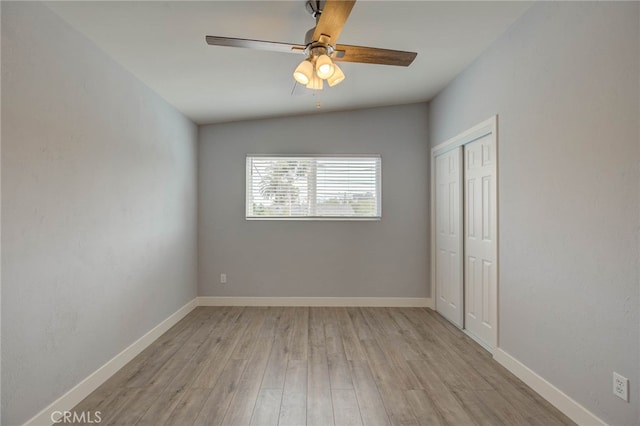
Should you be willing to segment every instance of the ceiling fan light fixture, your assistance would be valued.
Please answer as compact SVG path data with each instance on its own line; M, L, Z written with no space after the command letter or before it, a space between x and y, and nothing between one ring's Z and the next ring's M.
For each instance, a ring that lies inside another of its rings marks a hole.
M335 86L339 84L346 78L344 74L340 68L334 62L334 73L327 80L328 83L330 87L331 87Z
M295 70L293 74L295 80L299 83L306 86L312 81L313 75L313 65L308 59L304 59L298 66Z
M309 83L306 86L307 89L314 90L321 90L323 89L324 81L316 75L314 73Z
M318 77L324 80L328 79L333 75L335 67L330 57L325 54L321 54L323 55L318 56L316 60L316 72Z

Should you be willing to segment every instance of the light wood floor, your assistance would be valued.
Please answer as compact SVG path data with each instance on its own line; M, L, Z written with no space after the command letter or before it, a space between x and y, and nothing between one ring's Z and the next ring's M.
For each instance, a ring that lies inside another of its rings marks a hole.
M101 411L102 424L153 425L322 425L484 425L564 425L573 423L492 359L486 351L431 310L418 308L288 308L199 307L192 312L77 406L74 411Z

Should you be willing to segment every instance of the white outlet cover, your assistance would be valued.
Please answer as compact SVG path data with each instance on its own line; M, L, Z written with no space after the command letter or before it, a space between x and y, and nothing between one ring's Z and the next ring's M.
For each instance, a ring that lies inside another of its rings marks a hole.
M613 393L620 398L628 402L629 400L628 398L629 380L625 377L615 372L613 374Z

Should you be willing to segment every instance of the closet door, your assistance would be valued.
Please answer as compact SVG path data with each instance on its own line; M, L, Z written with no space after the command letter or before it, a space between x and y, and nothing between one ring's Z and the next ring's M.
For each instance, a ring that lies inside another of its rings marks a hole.
M496 239L497 214L495 210L496 185L494 173L495 148L491 134L465 145L464 158L465 165L464 176L465 187L464 202L465 232L464 245L464 283L465 327L467 331L491 349L495 348L496 342L497 307L493 305L497 302Z
M463 328L463 259L462 250L463 246L462 223L462 146L439 155L435 159L435 210L436 248L435 265L436 309L440 314L459 327Z

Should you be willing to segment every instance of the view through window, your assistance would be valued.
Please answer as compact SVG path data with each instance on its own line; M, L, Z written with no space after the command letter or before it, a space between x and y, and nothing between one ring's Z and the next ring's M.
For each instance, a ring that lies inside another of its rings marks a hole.
M381 215L381 159L380 155L356 156L258 156L248 155L246 159L247 174L246 201L246 219L379 219Z

